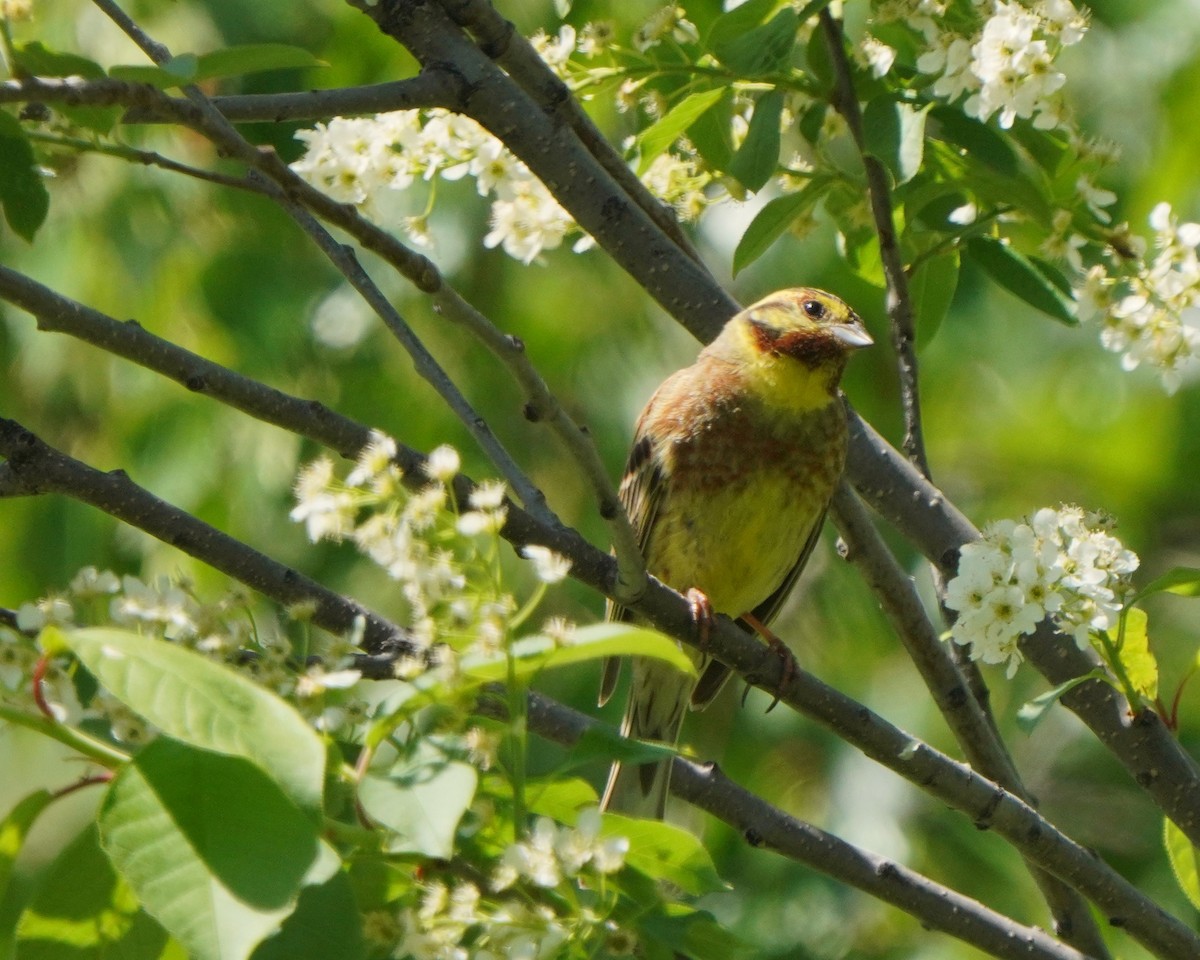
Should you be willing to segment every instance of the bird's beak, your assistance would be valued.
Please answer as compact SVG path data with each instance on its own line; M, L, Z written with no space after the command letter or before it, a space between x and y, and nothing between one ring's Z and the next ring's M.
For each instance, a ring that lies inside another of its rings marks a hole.
M826 328L831 335L845 346L856 349L871 346L874 342L860 321L856 317L848 322L834 324Z

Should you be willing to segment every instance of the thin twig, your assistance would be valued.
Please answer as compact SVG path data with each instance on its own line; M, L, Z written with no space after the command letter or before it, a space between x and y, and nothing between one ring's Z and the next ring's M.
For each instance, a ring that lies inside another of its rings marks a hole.
M877 597L886 616L903 643L971 766L1035 807L1037 803L1025 787L991 717L972 696L965 695L968 684L925 611L914 584L897 562L874 528L863 505L843 481L831 502L831 515L841 534L846 558L855 565ZM1090 956L1107 959L1110 955L1085 901L1063 882L1026 861L1050 908L1058 936Z
M212 105L231 122L275 122L324 120L336 117L448 106L450 88L444 71L428 71L411 78L377 84L312 91L216 96L211 98ZM122 123L133 124L175 122L175 111L151 107L134 107L122 117Z
M843 117L860 153L866 175L868 196L878 238L883 269L887 284L887 307L897 359L905 426L904 451L923 475L929 475L921 422L914 318L907 277L897 238L892 206L888 171L882 162L865 149L862 114L855 90L839 21L824 6L819 13L819 19L831 60L835 81L834 107Z
M95 469L56 450L14 420L0 419L0 453L6 460L0 497L15 497L57 493L90 504L221 571L287 607L302 604L314 604L313 623L334 633L349 634L359 616L365 619L364 643L369 650L408 649L404 630L375 613L163 501L134 483L122 470L106 472Z
M156 152L134 148L119 144L106 144L80 138L31 131L27 134L31 140L53 147L67 148L77 153L93 153L112 157L147 166L151 166L194 179L233 189L247 190L261 194L265 192L251 183L244 177L233 176L192 166L169 158Z
M555 524L559 522L546 506L544 493L535 485L425 346L401 315L362 267L353 249L336 241L314 216L298 203L280 194L273 198L293 219L371 308L412 358L417 373L430 384L450 409L467 428L529 512L546 523Z

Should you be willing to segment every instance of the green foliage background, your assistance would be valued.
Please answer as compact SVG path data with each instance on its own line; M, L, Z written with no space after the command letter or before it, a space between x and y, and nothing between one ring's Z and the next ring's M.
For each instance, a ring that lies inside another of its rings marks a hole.
M64 293L289 392L314 397L422 449L453 442L476 479L489 468L387 334L347 297L334 273L286 218L265 202L96 155L56 172L51 215L32 248L9 232L0 236L0 259ZM1200 389L1188 385L1168 399L1150 371L1123 372L1092 329L1069 329L1047 321L970 269L964 271L948 318L921 352L924 413L934 479L977 524L1067 501L1112 512L1124 542L1142 556L1141 583L1175 565L1200 566ZM389 582L346 549L311 547L287 515L295 468L310 454L295 439L64 336L37 332L29 315L0 305L0 409L75 456L104 469L121 468L166 500L388 613L400 609ZM550 252L547 266L526 267L481 244L488 210L469 184L442 184L433 221L434 258L466 297L527 345L530 355L573 414L589 425L617 478L637 412L660 379L693 357L697 345L600 253ZM814 727L753 694L741 710L733 689L689 733L700 757L720 756L728 773L783 808L923 871L1028 922L1047 922L1015 854ZM1088 132L1118 141L1125 153L1107 186L1121 196L1115 215L1143 234L1149 209L1167 199L1183 219L1200 219L1200 21L1194 1L1095 2L1089 38L1063 55L1070 93ZM683 811L684 820L705 833L732 890L707 905L765 956L793 956L797 940L814 944L813 957L969 957L969 947L925 935L907 918L779 858L750 849L726 828ZM1160 817L1120 769L1062 709L1026 738L1011 723L1018 705L1044 687L1030 672L1008 683L993 671L995 712L1044 811L1174 913L1195 916L1173 884L1160 843ZM262 92L374 82L412 74L413 62L362 15L333 0L183 3L141 0L128 11L177 53L267 40L303 46L330 64L324 69L260 74L222 87L222 92ZM855 574L836 558L829 535L779 628L807 668L935 745L956 752L921 684ZM211 593L224 585L214 572L86 507L57 497L0 502L0 603L11 608L64 584L87 563L127 573L185 575ZM599 543L605 536L588 496L546 431L523 421L517 393L483 349L444 328L415 291L395 285L395 302L549 495L553 508ZM827 226L801 241L788 237L728 285L742 303L779 287L807 283L835 290L858 307L880 344L853 363L844 388L858 409L898 446L899 408L881 289L848 271ZM141 63L140 54L86 2L43 2L17 33L109 63ZM1153 602L1151 627L1168 697L1193 660L1198 628L1194 604L1168 597ZM698 235L707 263L724 278L749 213L714 209ZM626 36L657 3L582 1L569 20L611 19ZM131 142L211 161L206 143L162 128L127 129ZM551 3L498 3L525 33L558 27ZM602 616L601 599L569 584L559 595L560 611L583 623ZM553 694L590 710L597 677L583 670L554 681ZM1200 685L1183 694L1180 738L1200 754ZM29 770L2 779L0 808L42 776L59 785L70 772ZM291 160L300 154L291 123L250 130ZM615 142L632 132L628 121L598 101L593 110ZM313 333L315 316L330 318L347 343L334 347ZM683 4L700 28L721 10L717 0ZM533 762L549 769L557 753L541 746ZM863 4L849 0L844 13L852 25ZM1123 957L1143 955L1122 942Z

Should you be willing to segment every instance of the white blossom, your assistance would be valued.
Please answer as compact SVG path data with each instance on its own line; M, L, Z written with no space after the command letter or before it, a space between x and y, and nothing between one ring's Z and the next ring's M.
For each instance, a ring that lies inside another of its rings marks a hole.
M1156 368L1166 391L1172 393L1200 368L1200 258L1200 223L1178 223L1168 203L1159 203L1150 214L1150 224L1156 233L1154 257L1148 261L1118 261L1112 270L1100 263L1091 268L1077 291L1081 318L1099 323L1101 344L1108 350L1122 354L1122 366L1129 371L1144 364Z
M1066 77L1054 64L1060 50L1081 40L1087 28L1087 19L1066 0L1049 0L1030 6L1004 0L993 0L978 32L968 36L953 29L943 30L936 16L925 10L890 14L895 18L903 18L924 37L928 47L917 59L917 70L934 78L932 93L951 102L967 94L963 109L970 115L985 121L997 114L1000 127L1009 128L1018 119L1030 119L1038 129L1054 129L1068 125L1061 93Z
M1107 531L1107 524L1086 515L1077 507L1065 506L1056 511L1044 507L1023 523L1005 519L989 526L979 540L962 547L957 575L947 584L946 606L959 613L950 635L957 643L972 646L972 657L987 663L1007 663L1010 677L1023 658L1018 646L1021 637L1032 633L1047 616L1082 648L1090 644L1092 632L1115 628L1138 558Z
M565 578L569 572L571 567L570 560L544 546L533 544L527 544L521 548L521 555L532 562L539 579L546 583L551 584L559 582Z

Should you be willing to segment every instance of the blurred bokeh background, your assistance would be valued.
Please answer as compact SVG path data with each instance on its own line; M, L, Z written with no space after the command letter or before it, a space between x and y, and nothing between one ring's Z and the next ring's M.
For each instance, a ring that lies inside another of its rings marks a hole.
M423 450L451 442L477 479L493 473L399 348L289 220L260 199L89 155L54 177L52 213L33 246L0 234L0 259L55 289L283 390L315 398ZM1114 514L1122 540L1142 557L1141 583L1177 564L1200 566L1200 387L1187 383L1171 398L1149 371L1124 372L1091 329L1062 327L965 269L948 318L920 354L925 421L934 479L977 524L1071 501ZM0 303L0 409L69 453L103 469L123 468L157 495L386 613L400 613L392 585L346 548L314 547L287 517L296 467L316 452L293 438L62 335L37 332L30 316ZM530 356L573 415L589 427L617 479L637 413L660 379L692 358L698 346L601 252L553 251L529 268L482 244L489 211L470 183L439 183L431 255L468 299L527 345ZM929 874L1027 922L1047 924L1036 894L1014 853L812 724L752 694L742 709L733 686L686 734L700 757L720 757L728 773L790 812ZM1184 219L1200 219L1200 2L1100 0L1086 41L1067 51L1068 91L1087 134L1117 142L1124 156L1103 184L1120 196L1114 215L1147 236L1146 215L1163 199ZM800 866L749 847L722 825L682 810L679 819L705 834L732 889L707 904L763 957L968 958L977 953ZM1009 681L989 671L1000 725L1045 813L1178 915L1196 917L1170 878L1156 810L1074 718L1059 708L1029 737L1014 730L1015 710L1046 684L1029 669ZM363 16L336 0L213 0L191 3L137 0L126 9L177 53L268 40L303 46L329 63L325 69L261 74L222 87L222 92L262 92L374 82L412 74L414 63ZM830 530L778 628L808 669L905 728L956 755L954 744L868 592L835 553ZM78 503L46 497L0 502L0 604L11 608L62 586L85 564L130 574L189 576L202 594L225 589L222 576ZM695 235L709 265L742 303L801 281L835 290L858 307L880 344L855 359L844 390L864 416L898 445L900 411L881 291L851 273L837 256L832 228L790 238L733 280L730 255L754 207L712 210ZM443 326L422 296L367 259L396 304L546 492L555 511L600 545L606 537L589 496L547 431L523 420L517 391L484 349ZM137 50L86 1L36 2L36 20L16 27L17 34L109 64L143 62ZM1195 601L1167 597L1153 602L1149 624L1169 698L1195 659L1200 619ZM609 19L626 35L658 5L654 0L579 0L568 20ZM220 163L197 137L140 126L121 132L132 142L206 165ZM553 676L545 688L573 705L593 710L596 670ZM584 623L602 616L602 598L568 583L552 599L556 611ZM527 33L559 26L550 0L497 3ZM300 155L294 124L261 125L246 132L292 160ZM1200 754L1200 683L1182 695L1180 738ZM33 771L0 776L0 808L21 793ZM596 106L614 143L630 133L627 119ZM925 583L924 566L907 545L888 534L904 563ZM719 0L683 4L698 23L720 12ZM534 759L548 770L559 756L547 746ZM1144 955L1117 935L1122 957ZM511 561L514 583L529 574Z

